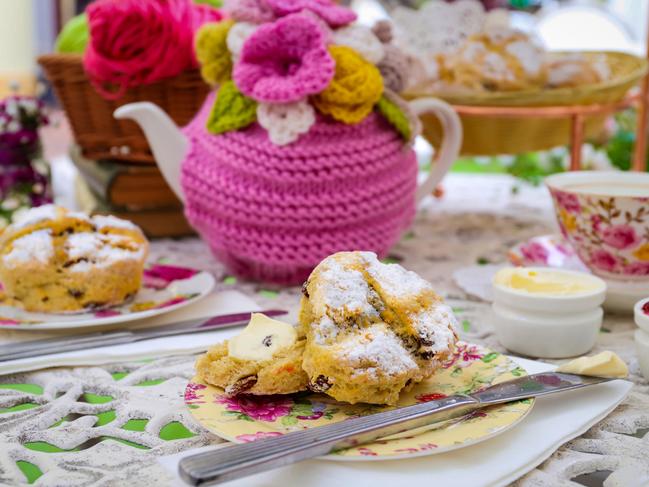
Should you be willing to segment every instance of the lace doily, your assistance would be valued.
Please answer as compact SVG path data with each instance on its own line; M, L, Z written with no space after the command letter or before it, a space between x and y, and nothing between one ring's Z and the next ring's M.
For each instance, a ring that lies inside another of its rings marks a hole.
M150 361L99 367L64 368L0 377L0 485L24 484L40 475L38 486L122 485L137 486L168 485L171 480L154 459L159 456L220 441L192 421L183 404L184 384L192 376L194 356L181 356ZM418 272L445 296L458 315L462 337L504 352L484 318L488 304L466 294L452 281L455 269L480 263L487 265L504 262L508 248L522 239L555 231L546 189L522 186L514 193L512 180L504 177L472 176L450 176L445 183L446 196L443 200L428 201L422 208L412 229L393 250L390 259ZM585 434L560 448L550 459L515 483L515 487L578 486L592 472L598 471L606 487L649 485L649 383L640 376L633 345L634 324L629 317L609 316L595 350L614 350L629 364L634 387L629 398L608 417ZM239 282L212 259L206 246L196 238L179 241L157 241L152 246L152 258L182 259L187 266L209 269L224 288L235 287L256 299L262 307L296 307L299 300L299 288L271 289L259 284Z

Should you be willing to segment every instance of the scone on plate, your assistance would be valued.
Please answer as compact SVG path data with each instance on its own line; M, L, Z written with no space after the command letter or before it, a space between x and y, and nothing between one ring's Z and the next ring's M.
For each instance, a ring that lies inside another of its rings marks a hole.
M341 252L326 258L314 270L304 286L299 320L307 339L302 365L309 378L309 388L314 391L324 392L337 400L355 403L395 404L401 391L430 376L452 354L457 338L454 328L455 319L451 310L433 291L431 285L416 274L396 264L382 264L374 254L367 252Z
M215 345L197 359L196 366L197 373L205 382L223 388L228 395L246 394L259 395L286 394L307 390L308 377L302 369L302 360L305 344L304 337L300 337L292 325L269 318L262 314L253 314L250 323L240 334L229 340Z
M7 296L29 311L52 312L72 312L109 307L120 304L139 291L144 265L148 252L148 242L139 228L127 221L110 216L90 216L52 205L46 205L26 211L0 234L0 281L4 286Z

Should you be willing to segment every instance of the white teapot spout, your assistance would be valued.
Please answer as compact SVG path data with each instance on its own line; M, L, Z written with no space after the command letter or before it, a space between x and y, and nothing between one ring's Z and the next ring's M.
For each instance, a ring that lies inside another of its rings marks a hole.
M162 174L171 188L181 201L185 201L180 182L181 164L186 154L188 146L188 141L186 137L166 113L155 104L148 102L137 102L124 105L115 110L114 117L118 119L132 119L138 123L146 137Z

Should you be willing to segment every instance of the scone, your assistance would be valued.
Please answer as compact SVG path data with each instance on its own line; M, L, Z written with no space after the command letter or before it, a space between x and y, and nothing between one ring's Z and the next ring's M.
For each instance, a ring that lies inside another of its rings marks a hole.
M443 80L455 85L462 86L479 91L506 91L519 90L543 86L546 76L544 60L545 52L534 40L522 32L511 29L487 29L482 33L471 36L455 54L446 58L444 64L445 68L442 74Z
M548 76L547 77L547 87L552 88L575 87L576 86L599 83L607 80L610 76L610 69L605 55L593 55L587 57L580 53L556 53L548 56L547 63Z
M430 376L448 357L453 350L457 339L454 329L455 319L452 312L433 291L431 285L414 273L396 264L382 264L372 252L341 252L328 257L315 268L304 286L300 315L300 323L307 337L302 367L309 376L309 388L314 391L323 392L338 400L353 403L395 404L401 391Z
M241 393L257 395L287 394L307 390L308 377L301 367L305 343L304 337L300 337L293 326L267 317L261 314L253 314L250 323L238 336L210 348L207 353L199 357L196 363L197 373L205 382L223 388L228 395L234 396Z
M4 286L7 296L29 311L52 312L69 312L103 308L120 304L138 292L141 284L143 268L148 251L148 242L139 228L127 221L110 216L89 216L52 205L45 205L27 211L0 234L0 280Z

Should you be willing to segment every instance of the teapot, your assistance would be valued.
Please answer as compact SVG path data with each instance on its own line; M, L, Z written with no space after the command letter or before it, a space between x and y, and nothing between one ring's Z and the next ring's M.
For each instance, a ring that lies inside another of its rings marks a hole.
M358 124L344 125L319 114L314 126L295 143L281 147L271 143L265 130L256 123L244 129L217 135L210 134L204 127L216 95L212 92L192 121L181 130L156 104L140 102L123 105L116 110L114 116L119 119L133 119L142 128L163 176L184 204L187 219L208 244L215 256L235 274L246 278L281 284L300 284L323 258L335 252L345 250L370 250L383 257L412 222L418 202L431 193L459 154L462 134L461 123L455 111L442 100L421 97L408 103L415 114L431 113L440 120L445 136L437 155L436 163L423 182L417 184L418 166L415 152L393 129L379 113L373 113Z

